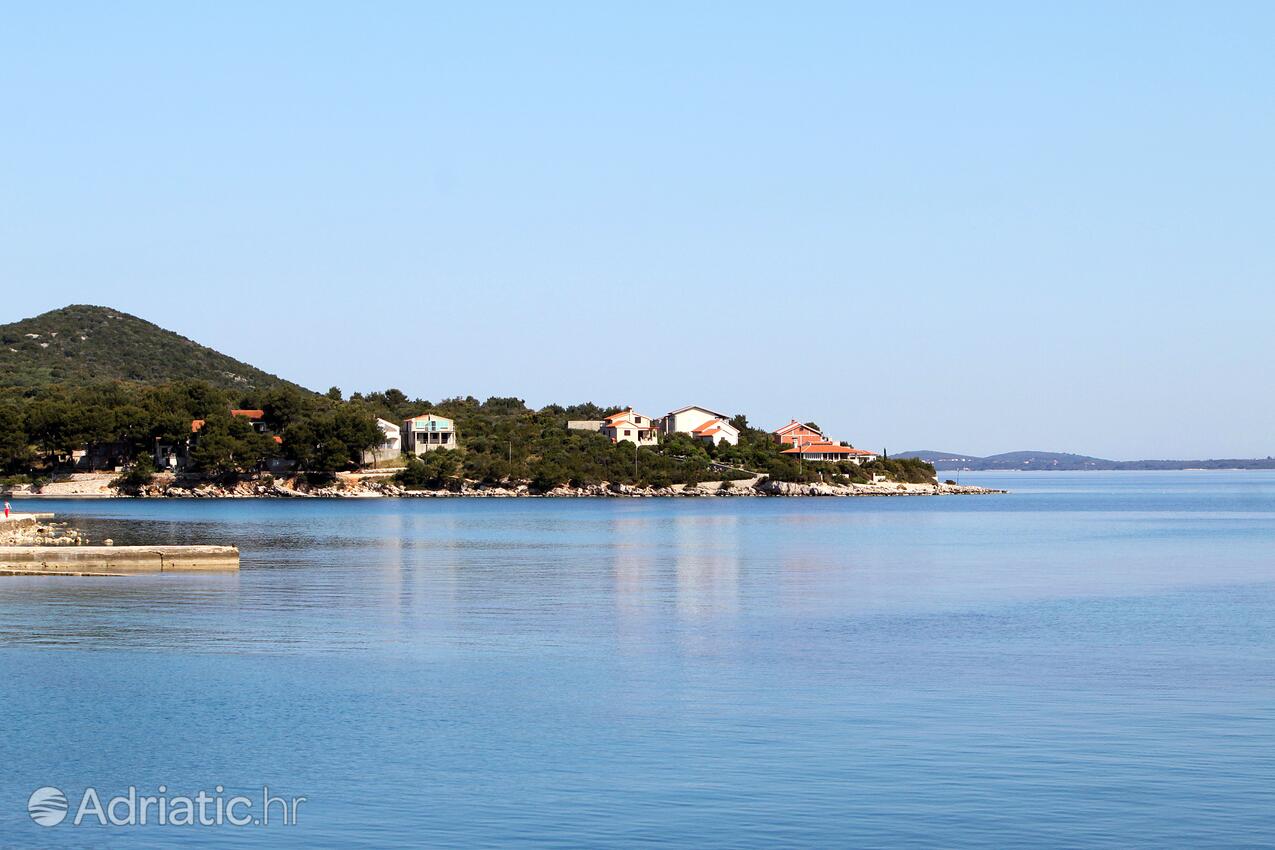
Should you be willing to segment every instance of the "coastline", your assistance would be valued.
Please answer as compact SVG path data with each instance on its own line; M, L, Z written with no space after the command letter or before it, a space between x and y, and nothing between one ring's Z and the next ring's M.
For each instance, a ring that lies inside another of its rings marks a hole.
M467 481L456 489L408 490L379 475L341 474L329 485L312 487L300 480L246 479L229 485L212 482L180 480L162 476L136 493L127 493L109 485L115 475L80 473L61 481L48 482L37 493L23 486L6 491L6 497L26 500L140 498L160 499L259 498L645 498L877 497L1005 494L1006 490L976 486L938 483L916 484L889 482L844 485L780 482L762 478L707 482L696 485L675 484L664 487L643 487L605 482L577 487L561 486L545 492L533 491L526 482L515 485L488 485Z

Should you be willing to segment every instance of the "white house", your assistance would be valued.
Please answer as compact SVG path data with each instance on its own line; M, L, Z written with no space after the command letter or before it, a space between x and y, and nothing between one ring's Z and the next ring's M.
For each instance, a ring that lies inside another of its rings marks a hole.
M631 407L612 415L603 420L599 430L614 442L629 441L638 446L655 446L658 442L658 426L651 418L637 413Z
M376 421L378 429L383 433L383 441L381 445L363 452L363 465L370 465L397 458L402 454L402 435L400 426L393 422L378 417Z
M456 449L457 443L454 422L450 419L430 413L426 413L404 421L401 431L403 452L419 455L438 449Z
M698 439L718 444L725 442L735 446L739 439L739 431L729 423L729 417L721 413L697 406L687 406L666 414L660 421L661 430L666 434L683 433Z
M631 407L600 420L572 420L567 423L567 429L599 432L605 435L614 443L625 441L633 442L638 446L653 446L658 444L659 422L636 412Z

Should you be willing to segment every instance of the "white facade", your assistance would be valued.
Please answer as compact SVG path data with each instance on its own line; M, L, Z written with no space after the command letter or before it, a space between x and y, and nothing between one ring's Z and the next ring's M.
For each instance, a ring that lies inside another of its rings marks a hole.
M383 435L383 441L381 445L363 453L363 464L368 465L398 458L402 453L402 438L400 426L393 422L377 417L377 426Z
M661 430L665 433L684 433L696 438L710 441L716 444L723 442L733 445L738 443L739 431L729 423L729 416L700 406L688 406L668 413L661 421Z
M658 444L658 424L651 418L635 412L632 407L606 418L599 429L614 442L627 441L639 446L654 446Z
M567 429L598 432L609 438L612 442L628 441L638 446L658 446L659 421L635 412L631 407L601 420L572 420L567 423Z

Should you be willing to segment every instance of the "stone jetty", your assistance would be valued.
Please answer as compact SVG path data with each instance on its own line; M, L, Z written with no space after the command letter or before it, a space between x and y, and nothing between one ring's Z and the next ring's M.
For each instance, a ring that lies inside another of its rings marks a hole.
M141 573L208 571L235 571L239 569L239 550L232 546L115 546L108 540L102 545L85 545L83 534L61 523L54 523L52 514L12 514L6 519L0 515L0 575L123 575Z
M235 571L239 569L239 550L231 546L0 546L0 574L39 575L121 575L143 573L210 571Z

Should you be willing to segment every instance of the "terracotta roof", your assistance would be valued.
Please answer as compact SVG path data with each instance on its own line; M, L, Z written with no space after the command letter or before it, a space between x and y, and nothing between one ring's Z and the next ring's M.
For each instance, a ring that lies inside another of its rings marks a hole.
M722 424L720 419L713 419L705 422L693 429L692 428L692 433L706 433L711 428L715 429Z
M232 409L229 413L233 416L243 417L254 420L260 419L264 417L264 410L260 409Z
M820 430L801 423L794 419L790 423L779 428L772 432L773 434L782 435L797 429L802 429L810 431L814 433L822 435Z
M865 456L876 456L877 453L856 448L829 443L807 443L800 446L783 451L784 454L794 453L805 454L839 454Z
M206 420L202 419L195 419L191 421L191 432L194 433L198 432L203 426Z
M278 444L282 444L283 441L280 435L273 435L273 438L274 442Z

